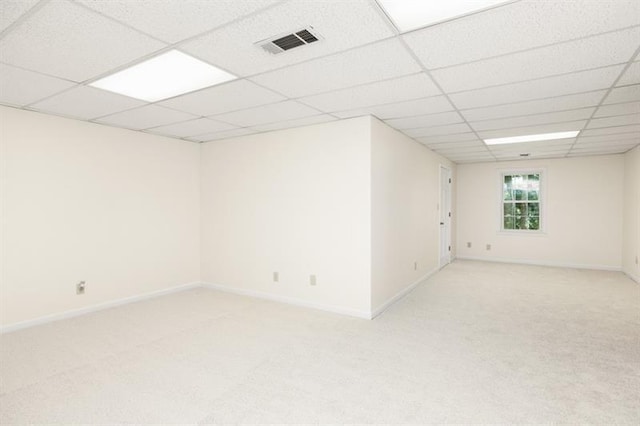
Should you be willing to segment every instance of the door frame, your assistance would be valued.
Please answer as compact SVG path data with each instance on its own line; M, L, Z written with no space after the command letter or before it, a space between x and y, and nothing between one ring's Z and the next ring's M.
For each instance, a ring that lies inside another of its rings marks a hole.
M452 228L452 211L451 207L452 203L452 172L450 168L441 164L439 170L439 201L438 205L439 237L438 245L439 259L439 268L442 268L451 262ZM443 253L443 247L447 247L446 253Z

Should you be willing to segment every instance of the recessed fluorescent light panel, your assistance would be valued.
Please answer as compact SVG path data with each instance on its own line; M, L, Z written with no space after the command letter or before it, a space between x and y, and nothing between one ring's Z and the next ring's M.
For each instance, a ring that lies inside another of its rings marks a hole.
M499 138L485 139L484 142L488 145L508 144L513 143L518 143L553 140L572 138L576 137L580 131L567 131L565 132L561 132L529 135L510 137Z
M377 0L398 29L402 32L406 32L418 28L441 22L462 16L498 5L510 2L503 0Z
M106 90L134 98L151 102L157 101L236 79L237 77L200 60L176 50L171 50L143 62L91 83L90 86Z

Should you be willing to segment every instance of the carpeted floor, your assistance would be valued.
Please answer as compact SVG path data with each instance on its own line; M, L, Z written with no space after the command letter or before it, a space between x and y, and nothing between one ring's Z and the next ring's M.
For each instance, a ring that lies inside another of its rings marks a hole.
M0 424L25 423L530 423L640 424L640 286L620 273L461 261L455 261L372 322L204 289L192 290L0 336Z

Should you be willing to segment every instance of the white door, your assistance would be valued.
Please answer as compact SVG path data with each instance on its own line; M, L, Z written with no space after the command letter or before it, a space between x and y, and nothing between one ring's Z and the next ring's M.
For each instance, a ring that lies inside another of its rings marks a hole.
M440 268L451 262L451 184L451 170L441 165L440 170L440 207L439 211L440 221Z

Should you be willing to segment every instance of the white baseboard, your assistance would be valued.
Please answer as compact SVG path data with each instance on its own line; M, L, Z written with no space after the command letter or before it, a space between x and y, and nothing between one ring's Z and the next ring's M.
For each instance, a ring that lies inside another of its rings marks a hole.
M555 267L559 267L577 269L601 270L621 272L622 268L618 266L599 265L589 264L579 264L559 262L541 261L525 259L498 258L478 256L464 256L458 255L455 259L462 260L471 260L501 263L521 264L530 265Z
M198 282L194 282L185 284L134 296L118 299L64 312L40 317L30 320L15 323L0 327L0 334L3 334L43 324L79 316L131 303L145 300L173 293L200 287L202 285Z
M371 319L375 318L387 309L392 305L407 295L419 284L433 275L441 269L438 267L424 275L408 286L386 301L376 308L372 310L371 315Z
M259 298L303 307L316 309L364 319L371 319L371 312L325 304L321 304L287 296L278 295L254 290L227 286L218 284L208 283L202 283L203 287L235 294Z
M631 274L623 270L624 274L627 276L633 281L639 284L640 284L640 280L639 277L634 276Z

